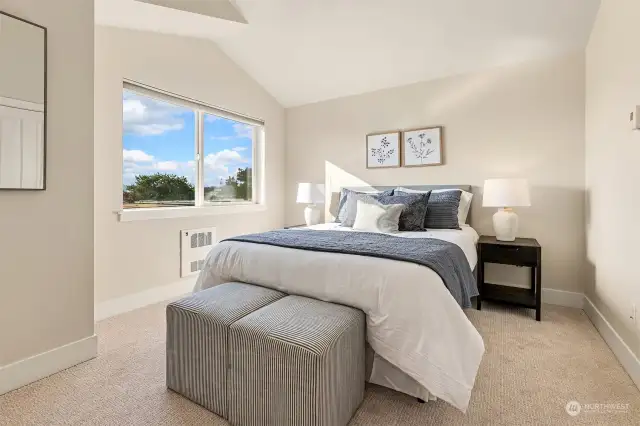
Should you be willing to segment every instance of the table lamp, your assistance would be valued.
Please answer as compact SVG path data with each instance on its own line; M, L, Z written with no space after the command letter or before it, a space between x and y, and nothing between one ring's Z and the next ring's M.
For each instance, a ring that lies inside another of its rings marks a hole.
M297 198L296 203L307 204L307 206L304 211L305 221L306 225L309 226L320 223L321 219L321 211L317 206L317 204L324 204L325 200L325 189L324 184L304 183L299 183L298 185Z
M518 215L513 211L512 207L531 206L530 200L529 187L526 179L487 179L484 184L483 207L497 207L501 208L493 215L493 225L497 240L502 241L514 241L518 230Z

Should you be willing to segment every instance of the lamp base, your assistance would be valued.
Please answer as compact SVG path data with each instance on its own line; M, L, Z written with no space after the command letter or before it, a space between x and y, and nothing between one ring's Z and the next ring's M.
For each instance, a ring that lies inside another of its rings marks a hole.
M304 211L305 222L307 226L315 225L320 223L321 219L321 212L319 208L315 204L311 204L306 207Z
M497 211L493 216L493 225L497 241L515 241L519 223L517 214L510 208L504 208Z

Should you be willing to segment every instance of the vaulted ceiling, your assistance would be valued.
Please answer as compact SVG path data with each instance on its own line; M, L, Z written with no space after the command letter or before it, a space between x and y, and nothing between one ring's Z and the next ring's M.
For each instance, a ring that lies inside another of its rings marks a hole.
M421 81L580 50L585 48L601 0L144 0L96 0L96 22L101 24L207 38L216 42L222 50L286 107L294 106Z

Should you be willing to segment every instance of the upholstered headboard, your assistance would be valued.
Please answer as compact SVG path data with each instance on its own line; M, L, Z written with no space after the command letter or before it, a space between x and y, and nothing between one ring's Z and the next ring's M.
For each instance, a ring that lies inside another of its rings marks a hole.
M404 187L409 189L426 191L430 190L447 189L460 189L469 192L473 193L473 189L472 185L404 185L384 186L380 186L375 185L371 186L348 186L344 188L356 191L363 192L376 190L381 191L387 190L394 189L398 187ZM471 220L472 216L471 211L471 205L467 219L467 223L472 226Z

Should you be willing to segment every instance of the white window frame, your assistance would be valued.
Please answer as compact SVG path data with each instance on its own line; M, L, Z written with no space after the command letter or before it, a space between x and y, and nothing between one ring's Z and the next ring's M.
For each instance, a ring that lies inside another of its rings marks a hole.
M265 211L264 188L263 184L264 170L264 159L265 123L261 120L209 105L202 102L137 82L126 79L123 83L123 90L128 90L141 95L190 109L195 112L195 161L196 165L195 178L195 206L128 209L121 208L117 212L120 221L128 221L231 214ZM252 155L252 201L224 202L204 202L204 118L205 114L213 115L253 126Z

